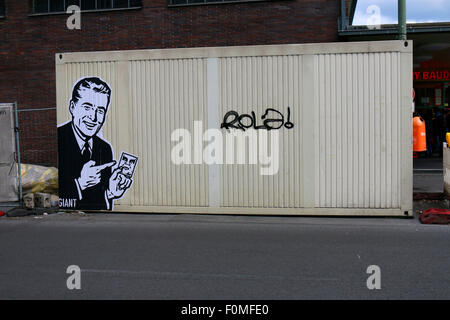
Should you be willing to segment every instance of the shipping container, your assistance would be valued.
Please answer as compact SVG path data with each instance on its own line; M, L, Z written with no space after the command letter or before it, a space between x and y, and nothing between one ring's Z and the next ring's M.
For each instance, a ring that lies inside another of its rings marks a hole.
M67 209L104 210L135 212L236 214L398 216L412 216L412 41L377 41L369 42L305 44L64 53L56 54L56 75L60 186L60 206Z

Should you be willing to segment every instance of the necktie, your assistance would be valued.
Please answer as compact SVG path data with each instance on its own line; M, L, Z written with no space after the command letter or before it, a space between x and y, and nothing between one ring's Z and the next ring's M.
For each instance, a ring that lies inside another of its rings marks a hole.
M89 144L86 140L83 149L82 155L83 163L89 162L88 161L91 159L91 155L89 147Z

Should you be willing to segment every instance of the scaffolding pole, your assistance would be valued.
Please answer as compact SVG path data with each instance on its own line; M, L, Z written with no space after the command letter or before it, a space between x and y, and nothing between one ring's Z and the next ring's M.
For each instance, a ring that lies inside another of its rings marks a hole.
M407 40L406 16L406 0L398 0L398 40Z
M19 191L19 204L21 208L23 205L23 195L21 173L21 164L20 149L19 134L18 115L17 100L14 104L15 120L15 125L14 129L16 138L16 153L17 159L16 159L18 166L18 170L17 175L18 173Z

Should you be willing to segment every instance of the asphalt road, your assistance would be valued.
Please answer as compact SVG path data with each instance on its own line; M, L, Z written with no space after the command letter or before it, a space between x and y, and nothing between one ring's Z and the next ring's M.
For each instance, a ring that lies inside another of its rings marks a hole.
M422 225L415 219L365 218L325 218L236 216L99 214L95 215L56 214L45 216L33 216L21 218L0 218L0 299L411 299L450 299L450 226ZM81 290L68 290L66 286L67 275L66 270L69 265L78 265L81 269ZM365 283L369 276L366 272L368 265L379 265L381 272L381 290L369 290Z

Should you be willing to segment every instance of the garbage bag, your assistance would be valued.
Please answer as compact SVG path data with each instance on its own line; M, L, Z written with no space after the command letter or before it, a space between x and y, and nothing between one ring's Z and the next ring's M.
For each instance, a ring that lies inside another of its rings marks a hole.
M41 193L58 194L58 169L54 167L48 167L36 165L26 164L21 164L21 172L22 186L23 194L30 193Z

